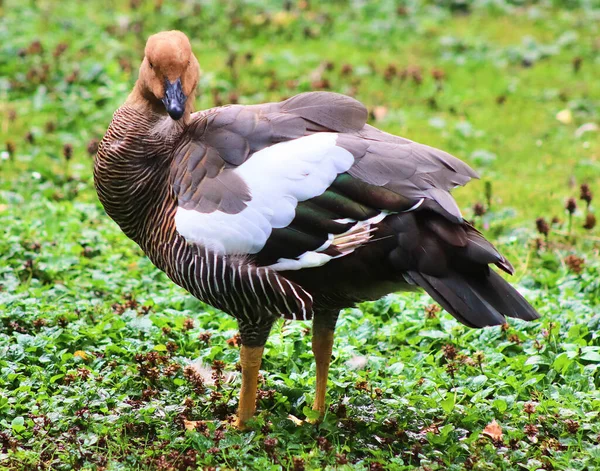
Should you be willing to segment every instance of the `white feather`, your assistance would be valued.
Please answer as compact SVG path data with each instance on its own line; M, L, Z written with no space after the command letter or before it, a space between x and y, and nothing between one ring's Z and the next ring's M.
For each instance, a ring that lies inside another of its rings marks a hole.
M347 218L342 218L340 219L335 219L334 222L338 223L343 224L355 222L357 221L355 219Z
M413 211L419 208L424 201L424 198L421 198L420 200L411 207L401 212L408 212Z
M317 133L312 135L271 146L256 153L249 159L233 171L244 180L250 190L251 198L244 210L236 214L227 214L220 211L205 213L178 208L175 218L177 230L188 242L199 244L221 253L232 254L253 254L259 252L264 246L273 229L285 227L291 223L295 215L295 209L299 201L304 201L323 194L339 174L348 170L354 162L354 158L350 152L336 145L337 133Z
M292 259L280 258L277 263L269 266L269 268L277 271L298 270L308 268L318 267L324 265L332 259L331 256L321 253L311 251L304 253L296 259Z

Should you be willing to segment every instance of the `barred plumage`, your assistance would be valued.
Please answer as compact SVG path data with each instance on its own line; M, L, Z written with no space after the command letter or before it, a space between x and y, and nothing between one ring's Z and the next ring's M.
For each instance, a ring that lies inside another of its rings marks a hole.
M449 191L477 176L467 165L445 152L379 131L366 124L367 110L358 100L332 93L305 93L279 103L248 106L235 105L192 114L193 99L198 78L198 66L187 39L181 32L166 32L149 38L139 80L124 106L117 110L98 150L94 168L95 183L101 203L127 236L137 242L153 263L177 283L199 299L238 318L242 343L241 358L243 377L239 414L240 427L252 416L260 356L273 322L279 317L314 320L313 350L317 361L317 395L314 408L323 413L325 389L334 328L339 310L356 302L375 299L393 291L423 288L461 322L474 328L503 323L506 316L532 320L538 314L510 285L489 268L490 263L511 274L512 265L463 218Z
M177 209L177 201L168 183L170 156L177 134L170 134L166 140L160 135L153 137L153 130L160 120L140 113L126 105L117 111L109 128L99 146L94 168L95 181L98 195L107 212L119 225L125 234L136 241L156 266L163 270L173 281L187 290L197 298L222 310L241 317L243 321L255 325L260 324L264 317L273 318L268 320L269 326L280 313L292 310L289 303L293 297L302 306L303 318L310 319L312 314L308 308L311 296L301 290L294 290L290 283L286 281L291 289L284 289L275 274L265 268L256 268L241 257L221 256L205 247L190 244L177 232L174 222L174 215ZM252 344L254 340L262 342L261 335L248 334L246 343ZM257 292L254 286L258 281L261 291Z

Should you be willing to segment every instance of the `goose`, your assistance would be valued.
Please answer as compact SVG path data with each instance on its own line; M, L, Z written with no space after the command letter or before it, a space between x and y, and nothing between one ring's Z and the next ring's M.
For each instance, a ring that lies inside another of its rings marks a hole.
M255 411L258 374L267 337L276 319L312 320L312 347L316 364L316 389L313 409L323 416L326 406L326 386L339 310L398 291L423 289L459 322L474 328L504 324L506 316L530 321L539 317L535 309L490 266L512 274L512 265L462 215L449 191L478 176L467 164L443 151L368 126L366 106L351 97L329 92L306 92L280 102L252 105L232 105L194 112L194 100L201 69L185 33L168 31L149 36L135 86L123 105L116 111L94 159L94 184L105 211L167 277L200 300L237 318L241 340L240 359L242 374L236 425L243 430Z

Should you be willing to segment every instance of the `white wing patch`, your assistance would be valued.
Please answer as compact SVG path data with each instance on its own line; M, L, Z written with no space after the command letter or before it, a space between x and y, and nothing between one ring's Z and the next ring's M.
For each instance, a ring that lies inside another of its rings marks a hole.
M336 145L337 133L317 133L308 136L271 146L256 153L249 159L233 171L243 179L250 190L251 199L244 210L236 214L229 214L219 211L204 213L178 208L175 218L176 227L179 233L189 242L199 244L220 253L231 254L257 254L264 246L273 229L287 227L295 217L295 209L299 201L304 201L323 194L339 174L348 170L354 162L354 157L350 152Z

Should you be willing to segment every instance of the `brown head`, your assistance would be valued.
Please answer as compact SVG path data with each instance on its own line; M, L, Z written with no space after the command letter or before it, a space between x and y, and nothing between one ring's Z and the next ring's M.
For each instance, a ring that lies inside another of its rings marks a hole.
M136 86L138 93L136 97L149 101L154 109L164 109L174 120L178 120L184 115L186 110L190 111L193 105L194 95L200 74L199 64L192 51L190 43L186 35L179 31L165 31L150 36L145 47L145 57L140 67L139 76Z

